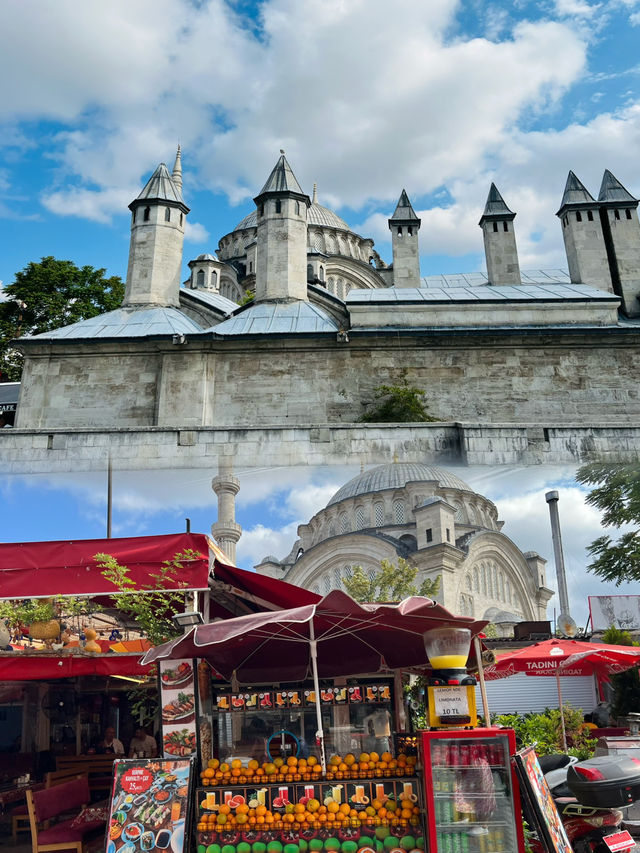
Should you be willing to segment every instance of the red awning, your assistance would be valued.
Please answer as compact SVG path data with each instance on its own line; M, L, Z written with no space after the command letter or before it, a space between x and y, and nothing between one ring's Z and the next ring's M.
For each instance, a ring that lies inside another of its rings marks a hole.
M152 576L161 569L163 561L172 559L178 554L191 549L199 555L196 559L184 562L179 581L185 583L188 590L207 590L210 561L208 538L203 534L183 533L157 536L65 541L15 543L0 544L0 599L13 599L62 595L87 595L92 596L109 595L115 591L114 585L103 577L95 563L94 556L99 553L106 553L114 557L119 564L129 568L131 577L139 586L154 585Z
M13 656L0 656L0 682L11 681L46 680L89 675L141 677L150 674L151 666L141 666L139 654L103 655L89 656L69 655L59 656L17 653Z

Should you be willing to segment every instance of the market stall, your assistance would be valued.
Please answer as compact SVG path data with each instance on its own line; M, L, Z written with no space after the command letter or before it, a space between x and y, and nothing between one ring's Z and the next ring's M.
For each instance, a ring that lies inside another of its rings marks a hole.
M184 741L165 740L165 749L187 751L200 740L200 785L196 793L196 839L201 853L289 853L311 850L346 853L359 851L421 850L425 848L421 805L424 801L418 770L417 740L400 731L397 671L428 666L423 634L435 626L464 626L475 636L485 623L454 616L431 600L417 597L395 605L359 605L341 591L334 591L317 603L275 613L264 613L195 627L179 639L147 652L142 663L160 663L163 713L172 716L171 726L184 710ZM214 668L226 682L203 680L203 664ZM208 723L211 737L201 742Z

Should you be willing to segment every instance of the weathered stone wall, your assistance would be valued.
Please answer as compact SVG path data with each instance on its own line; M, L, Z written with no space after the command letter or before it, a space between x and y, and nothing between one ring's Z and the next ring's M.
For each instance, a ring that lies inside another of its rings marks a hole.
M185 430L155 427L143 428L51 430L0 430L0 461L3 474L106 470L109 454L118 470L174 470L180 468L202 468L217 470L221 462L232 460L235 470L250 467L353 465L356 461L366 466L387 463L396 456L404 461L443 465L489 465L578 464L591 460L640 460L640 426L618 426L610 424L595 424L587 427L575 424L555 427L444 423L417 425L397 424L366 426L360 424L307 427L292 425L266 428L226 429L201 428Z
M325 338L304 338L261 341L190 341L178 348L167 341L125 345L68 345L51 347L52 359L45 344L28 359L16 426L23 428L150 426L254 427L289 424L299 426L356 422L372 401L375 387L383 383L396 384L406 375L409 382L425 390L430 413L444 421L553 425L574 423L586 427L599 422L623 425L640 423L640 399L637 376L640 345L636 331L615 329L529 334L518 333L432 333L405 337L353 335L347 344Z

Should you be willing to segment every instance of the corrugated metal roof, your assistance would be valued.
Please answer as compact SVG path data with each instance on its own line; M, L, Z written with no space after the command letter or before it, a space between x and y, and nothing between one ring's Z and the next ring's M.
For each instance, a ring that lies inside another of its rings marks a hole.
M104 338L120 338L159 336L171 336L175 334L190 334L203 332L197 324L178 309L169 307L125 307L57 329L34 336L30 339L37 340L55 339L78 340Z
M409 288L394 288L375 290L352 289L346 297L346 305L358 303L408 303L472 301L477 302L529 302L570 300L606 302L611 301L618 301L618 297L611 293L580 284L537 283L539 284L505 286L449 284L430 282L428 286L413 289Z
M211 328L216 335L278 334L328 332L335 334L338 330L338 325L331 317L315 305L301 302L279 303L266 302L252 305L229 319Z
M422 278L422 287L446 287L469 286L480 286L489 284L487 273L481 272L474 272L472 273L448 274L433 275ZM567 270L561 269L552 269L550 270L535 270L521 271L521 282L523 287L531 285L546 284L571 284L570 276Z
M136 201L153 200L159 199L178 203L184 203L181 190L173 180L165 164L160 163L137 198Z
M615 203L626 204L635 206L638 202L607 168L604 173L598 199L599 202L608 203Z
M209 291L201 289L182 289L179 293L187 295L207 306L214 308L224 313L228 316L238 309L238 304L214 291Z
M282 152L267 181L258 195L259 196L265 193L276 192L293 192L299 194L304 194L287 160Z

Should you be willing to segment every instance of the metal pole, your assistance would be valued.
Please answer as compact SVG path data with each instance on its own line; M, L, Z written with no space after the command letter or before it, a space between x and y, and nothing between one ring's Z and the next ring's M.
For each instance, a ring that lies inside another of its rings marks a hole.
M489 727L491 725L490 714L486 689L482 660L482 652L479 638L476 634L474 638L474 646L478 669L478 676L485 720L485 726Z
M557 579L560 608L560 616L570 616L569 601L567 587L560 526L558 508L559 495L557 491L550 491L545 494L545 498L549 506L553 545Z
M313 679L314 685L317 725L316 737L319 742L321 762L323 773L326 773L326 759L324 741L324 736L318 674L317 665L317 643L314 630L313 622L311 620L310 625L310 651Z
M560 714L561 718L562 736L563 749L566 754L567 751L567 745L565 723L564 717L562 695L560 677L559 671L560 670L556 669L556 677L559 706Z
M106 537L111 539L112 521L112 464L111 455L110 452L108 458L107 481L107 530Z

